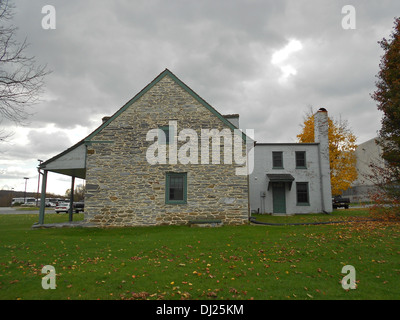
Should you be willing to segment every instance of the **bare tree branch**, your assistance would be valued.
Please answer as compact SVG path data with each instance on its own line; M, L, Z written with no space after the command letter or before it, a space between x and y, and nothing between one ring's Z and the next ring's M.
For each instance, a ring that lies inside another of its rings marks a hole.
M20 44L16 39L17 28L9 23L12 19L14 14L13 11L14 6L7 0L0 0L0 120L5 119L10 120L16 124L21 124L29 117L28 107L37 102L44 85L44 78L49 72L46 66L37 66L34 57L29 57L24 54L28 46L26 39ZM0 130L0 140L6 136L4 130Z

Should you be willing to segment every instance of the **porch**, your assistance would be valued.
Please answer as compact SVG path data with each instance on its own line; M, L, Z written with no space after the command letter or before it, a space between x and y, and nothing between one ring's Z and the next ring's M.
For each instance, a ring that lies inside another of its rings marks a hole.
M46 194L48 173L52 172L69 176L71 177L71 190L69 202L69 209L68 224L71 226L83 225L82 221L79 221L73 224L73 204L75 184L75 178L86 179L86 145L84 140L82 140L70 148L50 159L40 164L38 169L42 179L40 204L39 213L39 219L38 223L33 225L32 228L49 227L51 226L44 224L45 216ZM64 223L57 227L67 226Z

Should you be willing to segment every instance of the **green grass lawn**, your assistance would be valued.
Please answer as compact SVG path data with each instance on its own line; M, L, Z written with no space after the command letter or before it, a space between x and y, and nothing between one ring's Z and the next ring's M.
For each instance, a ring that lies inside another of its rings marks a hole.
M253 299L263 300L276 299L304 300L308 299L399 299L400 253L400 224L380 225L374 228L367 228L357 224L344 224L285 226L248 225L213 228L191 228L187 226L170 226L102 229L95 228L31 229L32 224L38 220L37 215L28 214L0 215L0 299L199 299L204 300ZM285 217L257 216L257 220L284 222L309 222L330 219L338 220L367 214L366 210L335 210L333 216L323 215ZM340 282L345 275L340 272L345 265L353 265L356 271L357 289L344 291ZM52 265L56 271L56 289L42 289L43 265ZM53 215L46 215L46 223L68 221L68 215ZM75 215L74 219L82 219L82 214Z

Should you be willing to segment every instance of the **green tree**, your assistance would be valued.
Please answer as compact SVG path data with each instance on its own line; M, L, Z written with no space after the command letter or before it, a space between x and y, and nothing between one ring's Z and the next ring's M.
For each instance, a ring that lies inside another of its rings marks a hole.
M377 90L373 93L372 97L377 103L378 110L384 112L381 120L382 126L379 132L380 142L383 149L382 157L387 161L390 166L400 169L400 18L396 18L394 29L389 39L383 38L383 40L378 42L384 51L384 54L381 58L380 65L380 70L377 76L378 80L376 83Z
M377 184L381 191L380 199L387 203L392 203L394 210L398 210L400 203L400 189L399 185L400 179L400 18L395 18L394 27L389 39L383 38L379 43L384 52L379 64L380 70L377 76L376 89L371 96L377 103L378 110L382 111L381 128L379 132L378 144L382 147L382 156L384 163L379 167L375 166L376 175L378 183Z

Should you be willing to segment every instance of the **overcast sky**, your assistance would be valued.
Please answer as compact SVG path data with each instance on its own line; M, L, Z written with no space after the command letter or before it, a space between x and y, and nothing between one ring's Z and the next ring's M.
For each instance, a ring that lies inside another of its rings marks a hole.
M54 0L17 0L13 24L19 28L18 37L22 40L26 37L30 45L26 54L35 56L38 64L46 64L52 72L46 79L45 91L41 97L42 101L31 107L29 121L23 128L3 121L0 125L15 134L5 142L0 142L0 189L24 190L24 177L29 177L27 191L37 191L37 159L46 160L71 146L83 138L99 125L103 116L112 114L167 68L222 114L240 113L240 128L255 130L255 139L260 142L295 142L305 115L312 105L314 111L324 106L332 117L345 119L361 143L376 136L380 126L381 115L370 95L375 89L375 82L382 50L377 42L391 33L395 16L400 14L400 1L285 0L113 0L58 1ZM49 173L48 191L63 194L70 185L70 177ZM56 11L56 29L43 29L42 20L47 15L41 11L45 5L52 5ZM355 21L348 10L342 13L342 8L349 3L355 8ZM347 30L344 26L356 27Z

